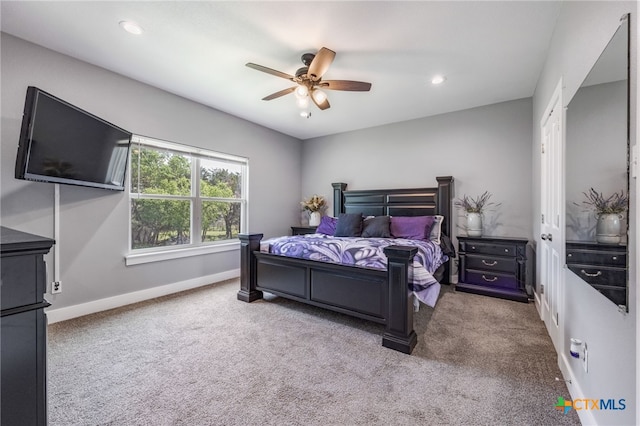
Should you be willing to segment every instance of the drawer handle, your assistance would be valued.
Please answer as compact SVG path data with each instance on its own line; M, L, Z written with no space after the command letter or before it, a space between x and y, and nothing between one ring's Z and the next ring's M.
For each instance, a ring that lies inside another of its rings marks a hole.
M483 258L482 262L484 265L489 266L495 266L497 263L498 262L494 260L494 261L490 263L486 261Z
M509 249L506 249L504 250L506 254L507 253L509 252Z
M569 252L568 257L572 257L572 254L570 253Z
M613 256L612 259L613 260L617 260L618 259L617 256Z
M586 276L591 277L597 277L603 274L599 271L596 273L590 273L586 272L584 269L580 272Z
M499 279L497 278L499 277L495 277L495 276L490 279L488 278L484 275L482 275L482 279L488 282L493 282Z

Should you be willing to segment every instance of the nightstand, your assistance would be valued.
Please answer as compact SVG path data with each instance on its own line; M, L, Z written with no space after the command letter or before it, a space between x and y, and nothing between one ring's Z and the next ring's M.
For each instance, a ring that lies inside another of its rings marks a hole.
M312 234L316 232L317 226L292 226L291 229L292 235L297 235Z
M566 264L569 269L617 305L627 305L627 250L625 244L606 244L584 241L566 241Z
M528 302L530 299L526 288L532 284L528 280L528 263L533 260L527 258L527 252L528 240L521 238L497 237L468 237L458 236L459 248L459 281L455 288L460 291L496 297L523 302Z

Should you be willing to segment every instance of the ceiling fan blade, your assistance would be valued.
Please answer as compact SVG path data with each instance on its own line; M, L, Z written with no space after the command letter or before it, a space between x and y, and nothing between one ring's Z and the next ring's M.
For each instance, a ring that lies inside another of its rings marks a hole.
M333 51L324 47L322 47L317 53L309 66L307 74L312 81L317 81L321 79L321 78L328 69L335 57L336 53Z
M319 86L325 89L347 91L369 91L371 87L371 83L365 82L345 80L324 80L320 82Z
M270 74L279 77L287 79L291 81L294 81L294 76L266 67L257 64L251 63L247 63L246 66L250 68Z
M262 99L262 100L269 101L288 94L291 93L296 90L297 86L294 86L274 93L263 98Z

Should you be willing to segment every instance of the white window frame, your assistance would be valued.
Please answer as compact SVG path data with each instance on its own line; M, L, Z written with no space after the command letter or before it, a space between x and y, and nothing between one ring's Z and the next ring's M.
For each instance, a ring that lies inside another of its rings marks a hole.
M202 201L228 201L241 202L240 232L246 232L248 221L248 185L249 163L248 158L227 154L138 135L133 135L131 141L132 146L148 147L175 152L192 156L191 169L191 194L183 196L131 193L131 168L137 166L131 162L131 153L129 155L126 191L128 195L128 241L129 251L125 258L125 262L127 266L139 264L235 250L240 250L240 241L236 239L208 242L199 242L201 215L200 208ZM174 246L155 247L140 249L132 249L131 217L132 199L166 199L187 200L191 201L191 223L190 232L192 243ZM224 198L204 197L200 196L200 159L220 160L237 164L242 167L242 176L241 183L242 197L229 199Z

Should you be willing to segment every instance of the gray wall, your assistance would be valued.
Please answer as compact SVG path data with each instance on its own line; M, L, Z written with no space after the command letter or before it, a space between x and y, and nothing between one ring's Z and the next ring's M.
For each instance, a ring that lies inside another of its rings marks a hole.
M594 411L581 410L579 413L584 424L638 424L636 383L637 291L637 220L633 212L630 220L630 305L628 314L619 313L616 306L566 269L562 280L563 304L560 308L561 322L566 339L560 351L559 363L566 377L572 378L572 384L568 385L572 398L626 398L628 408L623 411L602 410ZM623 13L632 12L631 105L631 143L636 144L637 112L637 4L633 2L564 2L554 33L547 58L533 97L534 142L532 152L533 161L534 217L540 217L540 155L538 151L540 136L539 123L556 86L561 78L563 82L563 102L566 107L616 30ZM570 337L577 337L587 342L589 353L589 371L585 373L578 361L572 361L568 356ZM637 183L631 179L631 212L637 211ZM540 235L539 221L533 220L534 235Z
M566 240L595 241L595 230L597 219L593 211L585 208L582 202L586 200L582 192L588 192L590 187L607 197L615 192L626 191L628 177L627 172L627 81L616 82L583 87L575 94L568 106L566 115L565 178L566 207L567 211L566 232ZM623 229L626 229L626 220L623 220Z
M303 177L302 190L306 195L316 193L331 196L331 183L340 181L348 184L348 189L362 189L435 186L437 176L453 175L455 181L455 198L464 194L476 196L487 190L493 194L491 200L502 205L485 214L484 231L485 235L531 237L532 206L530 181L531 175L532 106L531 99L527 98L414 120L304 141L302 160ZM456 212L455 235L465 235L462 212Z
M25 95L27 86L34 85L132 132L161 139L247 157L250 165L249 180L250 205L249 210L249 231L262 232L269 236L280 235L289 231L289 226L298 220L299 209L301 144L298 140L105 70L29 43L6 34L1 35L1 87L2 91L1 172L0 192L2 225L27 232L53 237L54 184L17 181L13 175ZM128 193L60 185L60 269L64 292L47 296L55 309L239 269L239 251L235 251L125 267L124 257L128 252Z

